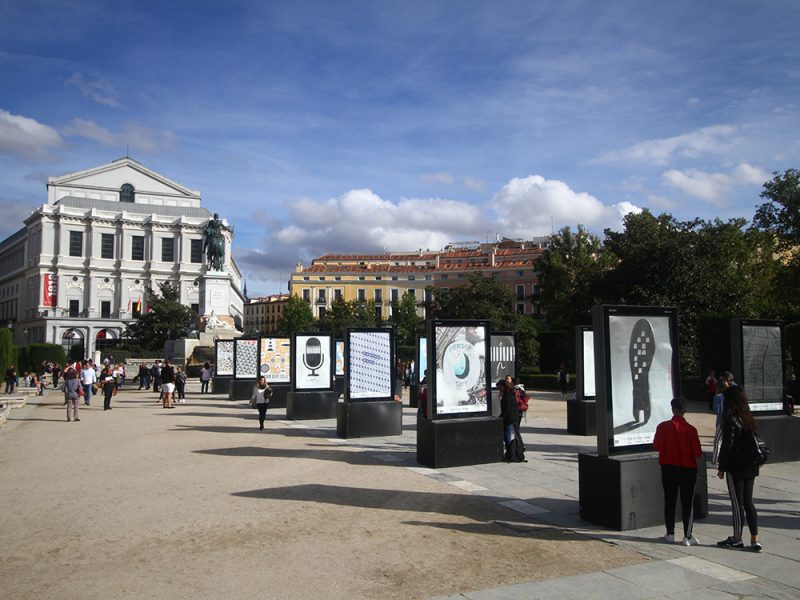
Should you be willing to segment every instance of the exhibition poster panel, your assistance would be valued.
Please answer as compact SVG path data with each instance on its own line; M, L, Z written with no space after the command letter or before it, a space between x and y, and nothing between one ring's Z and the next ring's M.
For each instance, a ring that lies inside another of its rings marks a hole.
M742 379L741 383L746 391L751 410L759 411L764 410L783 410L783 368L781 330L780 326L764 325L742 325Z
M487 375L486 370L487 328L483 326L449 326L436 324L435 329L435 369L436 411L438 415L469 413L481 413L487 411Z
M513 334L492 334L490 346L491 350L490 359L491 370L490 381L492 385L509 375L516 380L516 357L515 338Z
M673 397L674 384L672 380L674 351L671 341L669 316L621 316L609 315L609 353L613 418L613 439L615 448L652 443L656 427L662 421L669 420L672 416L670 404Z
M417 358L417 371L418 382L420 382L427 377L427 371L428 367L427 363L428 357L427 350L427 337L423 336L418 337Z
M335 376L343 376L345 373L345 344L343 340L335 340Z
M288 338L277 338L267 337L260 340L261 343L260 374L264 376L269 383L286 383L290 381L291 363L291 340Z
M215 374L218 376L232 376L234 373L234 340L221 340L217 342L216 349Z
M254 339L237 339L235 342L235 378L240 379L255 379L258 375L258 340Z
M392 397L391 333L384 331L378 332L349 332L349 353L348 357L349 373L349 397L355 399Z
M584 330L582 333L583 362L582 366L583 386L583 394L584 398L591 398L596 396L595 369L594 342L594 333L590 330Z
M298 335L294 337L296 343L294 360L296 381L294 383L296 389L329 389L331 385L331 375L333 367L331 352L331 337L324 335Z

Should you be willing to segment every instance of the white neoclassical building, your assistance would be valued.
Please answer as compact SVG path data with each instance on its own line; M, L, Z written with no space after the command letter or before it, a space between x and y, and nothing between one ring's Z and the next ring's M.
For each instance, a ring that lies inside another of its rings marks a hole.
M147 288L158 291L158 283L169 281L179 287L181 301L199 314L231 315L237 328L241 328L244 299L241 292L241 276L231 256L232 229L223 219L225 242L225 263L222 271L208 272L203 247L203 229L212 216L201 204L200 193L182 186L127 157L99 167L47 179L47 200L24 221L24 228L0 242L0 325L12 328L15 345L40 342L61 343L68 349L81 344L87 357L120 337L127 324L148 310Z

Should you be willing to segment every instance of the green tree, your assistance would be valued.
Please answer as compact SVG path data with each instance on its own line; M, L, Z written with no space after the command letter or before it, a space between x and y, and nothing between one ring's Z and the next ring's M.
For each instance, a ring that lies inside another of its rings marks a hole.
M278 333L282 335L290 335L296 332L308 332L316 330L316 325L311 307L308 302L296 296L291 296L285 306L281 320L278 325Z
M518 333L519 342L518 355L522 366L538 365L538 327L530 317L514 312L515 296L509 288L496 279L478 274L472 274L465 285L447 289L434 287L429 310L432 318L445 319L474 319L489 320L494 331L514 331Z
M15 354L12 335L11 331L4 327L0 329L0 372L5 376L6 370L15 362Z
M416 336L420 331L420 326L423 320L417 313L417 302L416 297L408 292L405 292L400 300L392 303L392 310L391 321L395 328L398 345L414 345L416 342Z
M319 327L321 331L329 332L336 338L344 338L347 329L358 327L374 327L378 325L376 318L375 305L374 301L361 302L355 301L345 301L341 298L333 301L331 307L319 321Z
M193 322L195 317L194 313L191 309L180 302L180 294L177 287L169 282L159 283L159 293L155 293L152 289L148 288L147 292L149 311L144 314L136 321L128 325L123 335L128 345L147 351L161 352L166 341L180 338L187 335L189 327Z

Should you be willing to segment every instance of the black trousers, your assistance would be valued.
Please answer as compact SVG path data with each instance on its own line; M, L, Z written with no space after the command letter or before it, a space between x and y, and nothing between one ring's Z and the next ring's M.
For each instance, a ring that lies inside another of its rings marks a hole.
M103 388L104 396L104 409L109 409L111 406L111 399L113 395L114 389L114 384L112 383L110 384L104 384Z
M692 534L693 520L693 501L697 476L697 469L673 465L661 465L662 477L662 483L665 498L664 517L667 533L674 535L676 506L679 492L683 517L684 536L689 538Z
M268 406L268 403L264 402L265 403L256 403L256 407L259 413L259 418L260 428L264 429L263 428L264 423Z
M751 535L755 538L758 534L757 512L753 500L754 478L742 479L734 478L730 473L726 473L726 480L732 505L734 536L735 539L741 539L745 518Z

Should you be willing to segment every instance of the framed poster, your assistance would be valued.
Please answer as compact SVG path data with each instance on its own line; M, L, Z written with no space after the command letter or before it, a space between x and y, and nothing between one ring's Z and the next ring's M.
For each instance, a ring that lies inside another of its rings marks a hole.
M345 340L335 340L335 376L340 377L345 375Z
M265 377L268 383L287 383L290 381L291 367L291 339L279 337L264 337L260 339L259 368L259 373Z
M491 412L489 375L490 371L489 356L490 329L488 321L445 321L433 320L429 322L428 349L429 379L429 413L432 419L483 416L489 416Z
M783 323L778 321L748 320L734 320L733 326L735 329L733 333L734 348L738 356L733 360L739 371L736 380L744 389L749 401L749 407L752 412L762 414L782 414L784 393L784 366Z
M594 400L596 395L595 374L594 339L594 334L591 327L583 326L577 326L576 331L576 400Z
M259 369L258 359L259 339L237 338L234 342L234 377L237 379L255 379L258 377Z
M673 308L625 306L603 306L593 308L596 391L598 402L598 450L601 455L624 452L652 451L652 444L657 424L672 417L670 401L680 395L677 332L677 311Z
M234 340L217 340L215 343L215 351L214 376L234 376Z
M427 339L426 336L417 335L416 354L416 376L417 380L415 383L420 384L424 379L427 383L428 356Z
M495 333L493 332L490 338L490 373L489 377L490 385L494 387L497 381L510 375L516 384L517 370L516 350L517 342L517 334L512 332Z
M394 333L392 329L348 329L347 333L345 354L348 367L346 379L345 400L393 400Z
M291 379L294 390L332 390L334 377L333 350L333 338L328 334L319 333L307 334L294 333L293 337L292 350L292 370Z

